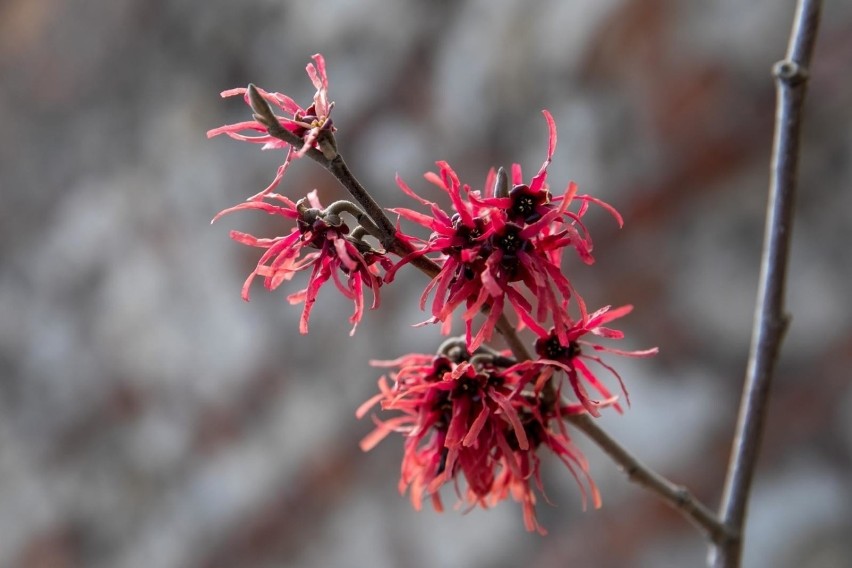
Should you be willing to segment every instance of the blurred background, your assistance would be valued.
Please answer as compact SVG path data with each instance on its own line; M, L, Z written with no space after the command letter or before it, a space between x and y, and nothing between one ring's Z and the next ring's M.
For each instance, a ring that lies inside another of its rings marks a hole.
M240 286L259 254L228 239L230 228L271 236L290 229L267 215L240 212L209 226L213 214L257 192L271 180L282 155L222 138L206 140L207 129L248 118L241 100L218 98L219 91L249 83L289 94L306 107L313 92L303 68L316 51L327 56L340 148L356 174L386 206L410 204L392 182L396 171L423 195L431 191L420 175L445 159L478 188L490 166L520 162L529 177L545 158L548 131L539 110L549 108L559 127L559 143L549 179L557 191L575 179L582 190L614 203L627 220L622 231L600 210L588 215L599 261L592 270L571 259L572 278L590 305L633 303L622 348L661 347L652 360L613 360L631 390L632 409L603 419L606 428L655 469L688 487L715 509L719 499L749 343L762 235L774 104L770 66L784 54L794 1L716 2L661 0L436 1L136 0L3 0L0 6L0 546L2 567L515 567L702 567L707 549L692 526L625 477L578 434L604 498L604 508L582 512L577 486L554 459L546 460L545 482L552 505L538 506L548 537L524 532L520 507L510 500L489 511L415 512L397 490L402 441L392 437L366 455L357 446L372 424L354 419L356 406L374 393L378 373L367 361L436 349L438 329L409 327L425 318L415 305L426 278L410 270L383 291L383 310L367 313L355 337L348 338L350 305L326 289L311 321L311 336L298 335L299 312L284 297L305 285L302 277L271 294L258 285L248 305L240 299ZM852 3L827 2L811 74L788 297L793 323L785 341L751 506L745 553L747 566L832 568L852 565L852 320L850 311L852 188ZM294 163L279 191L295 198L316 187L325 203L344 196L329 174L305 159Z

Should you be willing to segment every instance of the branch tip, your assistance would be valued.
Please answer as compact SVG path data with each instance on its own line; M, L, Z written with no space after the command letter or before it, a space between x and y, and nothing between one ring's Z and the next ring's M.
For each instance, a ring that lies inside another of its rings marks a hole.
M254 112L254 118L268 127L278 123L267 101L262 96L253 83L249 83L247 89L248 96L251 107Z
M494 189L494 196L500 198L509 196L509 181L508 176L504 168L501 166L497 171Z

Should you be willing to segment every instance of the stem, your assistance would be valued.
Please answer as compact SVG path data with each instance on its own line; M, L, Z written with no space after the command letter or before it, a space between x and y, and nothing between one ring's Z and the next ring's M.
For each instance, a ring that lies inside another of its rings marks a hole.
M741 565L742 539L750 490L759 451L772 378L789 318L784 312L784 293L790 245L799 149L802 109L805 97L809 66L815 42L821 4L820 0L798 0L786 57L772 68L778 93L766 222L759 285L750 352L734 441L719 514L733 536L725 541L714 541L709 562L717 568L735 568Z
M495 327L503 336L517 361L523 361L530 360L531 357L524 343L520 339L514 327L504 313L497 322Z
M399 254L406 254L412 251L410 247L396 237L396 230L392 222L377 203L351 172L340 154L338 154L324 166L350 193L362 207L366 213L376 224L380 231L382 244L387 250Z
M726 528L712 511L695 498L689 490L672 482L643 464L612 438L591 419L588 414L568 415L566 419L592 440L614 461L621 467L629 480L651 491L706 533L709 539L715 542L725 541L729 536Z

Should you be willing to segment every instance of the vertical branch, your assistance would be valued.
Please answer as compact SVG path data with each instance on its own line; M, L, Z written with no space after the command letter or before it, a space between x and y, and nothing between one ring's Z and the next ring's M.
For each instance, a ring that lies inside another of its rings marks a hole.
M799 149L802 109L805 97L809 66L815 41L821 4L820 0L798 0L786 57L772 68L778 92L765 234L762 255L760 277L750 353L737 424L722 502L719 513L733 537L725 541L717 542L711 551L711 564L717 568L739 567L742 551L742 538L749 495L762 435L771 383L781 344L789 319L784 312L785 283L790 245Z

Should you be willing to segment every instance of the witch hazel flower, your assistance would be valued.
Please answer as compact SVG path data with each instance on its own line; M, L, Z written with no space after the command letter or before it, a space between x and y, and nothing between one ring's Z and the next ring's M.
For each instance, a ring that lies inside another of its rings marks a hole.
M462 471L472 491L484 495L489 492L493 481L491 447L478 443L479 436L494 429L488 422L507 422L517 429L515 436L521 439L524 446L528 445L517 414L507 398L512 392L512 385L467 361L457 361L442 355L411 354L394 361L372 361L373 366L397 367L398 371L391 375L395 385L393 389L389 387L385 376L379 379L380 392L357 410L356 415L361 418L374 405L380 401L383 409L403 412L401 416L384 421L376 419L377 429L362 441L362 449L369 450L392 431L403 431L407 433L400 485L401 493L410 488L412 504L419 510L425 495L430 496L436 509L443 510L438 489Z
M565 374L573 392L582 407L593 416L599 416L601 406L612 406L619 412L623 411L619 403L613 403L615 397L595 373L588 363L601 367L616 378L629 405L629 396L621 377L615 369L603 361L598 354L603 352L628 357L649 357L658 353L658 348L629 351L612 348L589 340L588 336L595 336L608 339L622 339L625 335L620 331L605 326L609 323L630 313L633 308L632 304L613 309L609 306L605 306L587 317L574 323L568 331L567 337L563 338L553 329L548 333L541 334L536 342L535 349L538 359L521 363L519 367L535 372L540 372L539 380L547 380L561 371ZM589 395L586 384L600 395L601 399L594 399Z
M285 153L284 161L279 167L273 181L261 192L248 199L255 200L262 198L276 189L293 158L301 157L311 148L325 152L329 150L320 146L321 138L325 133L329 134L335 130L330 115L334 105L328 98L328 82L325 61L322 55L316 54L312 56L314 63L308 63L305 69L316 90L312 104L303 109L291 98L279 92L268 92L256 87L230 89L221 93L222 98L242 95L246 104L255 110L257 106L252 99L252 91L264 101L271 108L278 108L288 116L272 115L272 119L276 121L280 127L298 136L303 143L297 148L271 134L269 126L264 117L255 114L253 120L223 126L207 131L207 137L211 138L223 134L237 140L262 145L262 149L283 149ZM259 131L258 135L246 134Z
M548 451L558 458L576 481L581 491L583 509L587 507L590 496L594 508L600 508L602 501L598 489L590 475L588 462L569 437L565 423L566 417L573 414L581 414L585 412L580 404L545 404L538 397L524 396L517 399L519 413L528 441L528 448L513 446L499 449L500 468L486 501L488 505L494 505L510 496L522 506L525 529L546 535L547 531L539 524L535 511L537 500L536 491L546 499L541 474L541 462L540 451Z
M591 203L601 206L615 217L620 226L623 220L613 207L590 195L579 195L576 184L571 182L563 195L553 197L546 182L548 167L552 161L557 139L555 121L546 109L543 113L550 131L546 160L528 185L524 183L520 164L512 165L512 188L504 170L489 172L483 192L473 190L462 182L447 162L437 162L439 173L428 172L424 177L448 195L453 207L452 215L433 202L419 196L397 176L397 182L402 191L430 209L428 215L406 208L391 209L401 217L432 230L431 236L416 251L406 256L387 274L386 279L392 279L396 269L419 256L433 254L441 269L421 295L421 309L425 308L428 296L434 292L430 318L425 323L443 322L442 330L449 334L452 314L463 303L467 345L472 351L489 340L507 302L519 317L519 326L526 326L541 334L546 333L542 325L550 319L561 339L566 340L571 321L567 312L569 301L574 299L583 318L586 314L585 304L560 268L565 248L573 248L584 263L594 263L592 240L582 220ZM486 307L489 314L477 331L473 330L473 319ZM573 211L568 207L577 204L577 210Z
M355 414L360 418L378 403L385 411L395 411L399 415L383 420L373 416L377 428L362 441L361 448L367 452L394 431L406 438L399 485L400 493L408 491L414 508L420 510L425 499L430 499L436 511L443 511L440 488L452 481L459 499L459 506L490 507L510 496L522 504L526 529L546 533L535 517L536 497L533 486L542 494L539 449L550 450L564 463L580 485L585 499L587 486L597 507L600 503L598 492L588 473L588 463L569 438L563 420L566 415L586 412L579 404L545 403L531 386L529 369L519 367L505 354L482 349L472 356L467 350L462 339L446 341L438 355L410 354L393 361L373 361L374 365L396 369L388 375L379 379L379 393L364 403Z
M269 290L275 290L284 282L292 279L297 272L311 270L307 287L286 297L291 304L304 303L299 329L302 334L307 334L310 315L322 286L330 280L343 295L353 301L356 309L348 321L353 325L350 335L354 333L364 313L364 287L371 289L373 294L372 310L379 307L379 288L382 282L379 266L389 269L393 263L383 252L374 249L361 238L368 232L361 226L351 231L340 215L343 211L364 219L362 213L351 202L339 201L323 209L315 190L296 203L284 196L270 192L263 197L276 203L263 200L247 201L220 212L213 221L226 214L242 210L257 210L295 220L297 225L287 235L270 238L260 238L238 231L230 231L231 239L246 245L266 249L242 287L242 298L248 302L251 284L257 276L263 277L264 286Z

